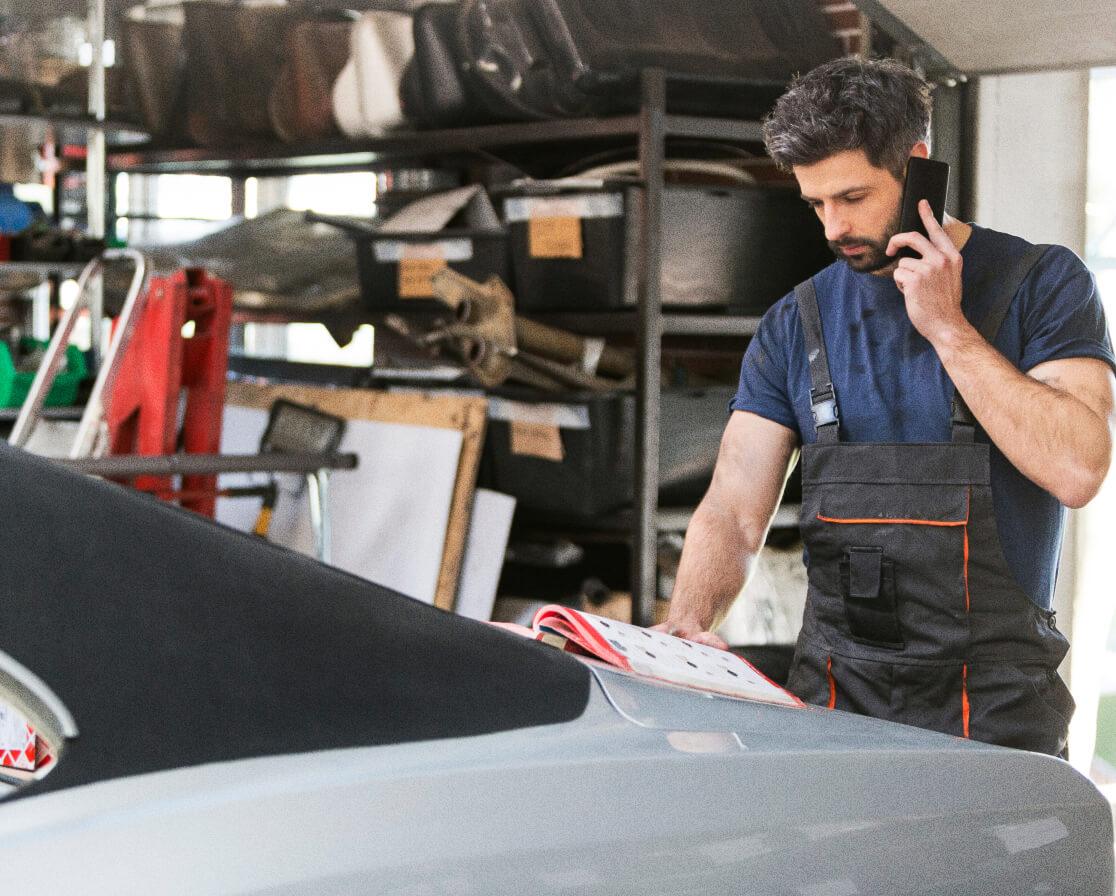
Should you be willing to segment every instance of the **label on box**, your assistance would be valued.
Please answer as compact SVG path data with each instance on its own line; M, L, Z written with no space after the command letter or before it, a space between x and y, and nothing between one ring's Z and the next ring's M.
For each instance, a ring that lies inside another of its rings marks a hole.
M398 240L381 240L373 243L373 257L377 263L394 263L398 265L397 292L400 299L427 299L436 297L431 281L432 276L450 261L461 262L472 260L473 254L472 240L468 238L451 238L447 239L413 242Z
M446 266L445 258L406 258L399 261L397 291L400 299L434 298L435 294L432 284L432 278L435 273Z
M516 455L527 455L557 462L564 460L564 450L559 427L551 424L512 420L509 424L511 452Z
M406 259L440 259L450 262L464 262L473 259L473 242L469 237L460 238L432 239L418 242L386 239L374 241L372 245L373 257L377 264L397 263Z
M505 201L505 218L512 223L547 217L604 218L621 217L624 212L623 194L617 192L603 192L578 195L543 197L513 197Z
M524 402L493 395L488 398L487 415L489 419L510 422L526 422L577 430L590 430L589 408L584 405L549 402Z
M581 225L581 219L576 217L539 217L528 220L528 253L530 258L556 258L579 259L583 257L583 245Z
M467 261L473 257L473 240L434 240L430 242L405 242L401 240L391 240L374 244L376 262L395 262L398 266L395 289L401 299L434 299L434 289L430 279L445 266L446 261Z

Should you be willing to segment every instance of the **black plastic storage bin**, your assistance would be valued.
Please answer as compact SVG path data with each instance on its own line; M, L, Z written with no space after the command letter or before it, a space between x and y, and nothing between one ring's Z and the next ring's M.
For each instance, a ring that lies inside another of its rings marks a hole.
M700 387L676 387L663 389L660 394L659 497L659 506L682 506L695 505L702 499L710 484L724 429L730 417L730 404L737 391L737 385L709 385Z
M744 314L760 314L799 283L833 260L816 217L793 190L769 187L664 184L661 239L661 304L667 308L704 308ZM634 306L638 298L640 211L642 191L637 187L606 183L600 187L562 187L559 182L541 182L504 196L504 214L508 227L512 272L512 288L520 311L601 310Z
M769 187L687 186L667 184L663 193L661 252L662 263L661 302L666 307L711 306L732 313L760 315L802 281L833 261L816 214L803 202L797 190ZM636 191L627 231L625 302L634 305L637 299L639 195Z
M589 520L632 503L636 400L631 393L564 393L542 396L536 391L500 390L489 394L489 415L481 473L483 485L517 498L517 510L558 520Z
M519 310L602 310L623 307L624 256L626 241L626 210L632 199L620 185L584 188L562 186L557 182L537 182L520 188L504 198L503 208L508 230L512 272L512 287Z
M444 265L480 283L495 273L506 283L509 277L507 233L502 230L447 229L433 233L354 234L363 308L374 311L444 311L448 308L436 298L430 284L431 274Z

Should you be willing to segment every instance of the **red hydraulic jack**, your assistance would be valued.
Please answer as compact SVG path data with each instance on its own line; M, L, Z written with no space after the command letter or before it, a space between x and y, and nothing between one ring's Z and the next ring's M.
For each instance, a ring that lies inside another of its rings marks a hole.
M219 454L228 360L228 348L233 290L230 283L210 276L200 269L184 269L169 277L151 278L147 298L106 393L104 418L108 432L108 453L114 455ZM216 513L217 475L183 475L180 488L176 489L170 476L137 475L133 486L166 497L177 496L182 506L211 517Z

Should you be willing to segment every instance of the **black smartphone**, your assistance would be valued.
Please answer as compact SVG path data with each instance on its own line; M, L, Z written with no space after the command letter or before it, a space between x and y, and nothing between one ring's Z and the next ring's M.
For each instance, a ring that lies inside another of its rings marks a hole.
M928 236L918 211L918 204L921 199L928 199L935 218L940 224L943 220L949 177L949 165L942 161L913 156L908 161L902 199L899 233L916 232ZM902 247L897 253L897 257L920 257L919 253L907 247Z

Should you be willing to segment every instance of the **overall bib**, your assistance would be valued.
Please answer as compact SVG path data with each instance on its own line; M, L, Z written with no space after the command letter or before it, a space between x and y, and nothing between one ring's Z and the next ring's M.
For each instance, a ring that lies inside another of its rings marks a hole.
M1063 752L1074 701L1056 671L1069 646L1055 626L1054 614L1035 605L1010 573L1000 546L990 489L989 444L974 441L975 423L958 395L954 399L951 443L843 443L813 282L808 280L795 289L810 362L813 412L818 442L803 446L801 531L809 558L807 602L788 687L804 701L997 744L1052 754ZM1013 270L980 329L991 343L1021 282L1045 247L1037 246Z

